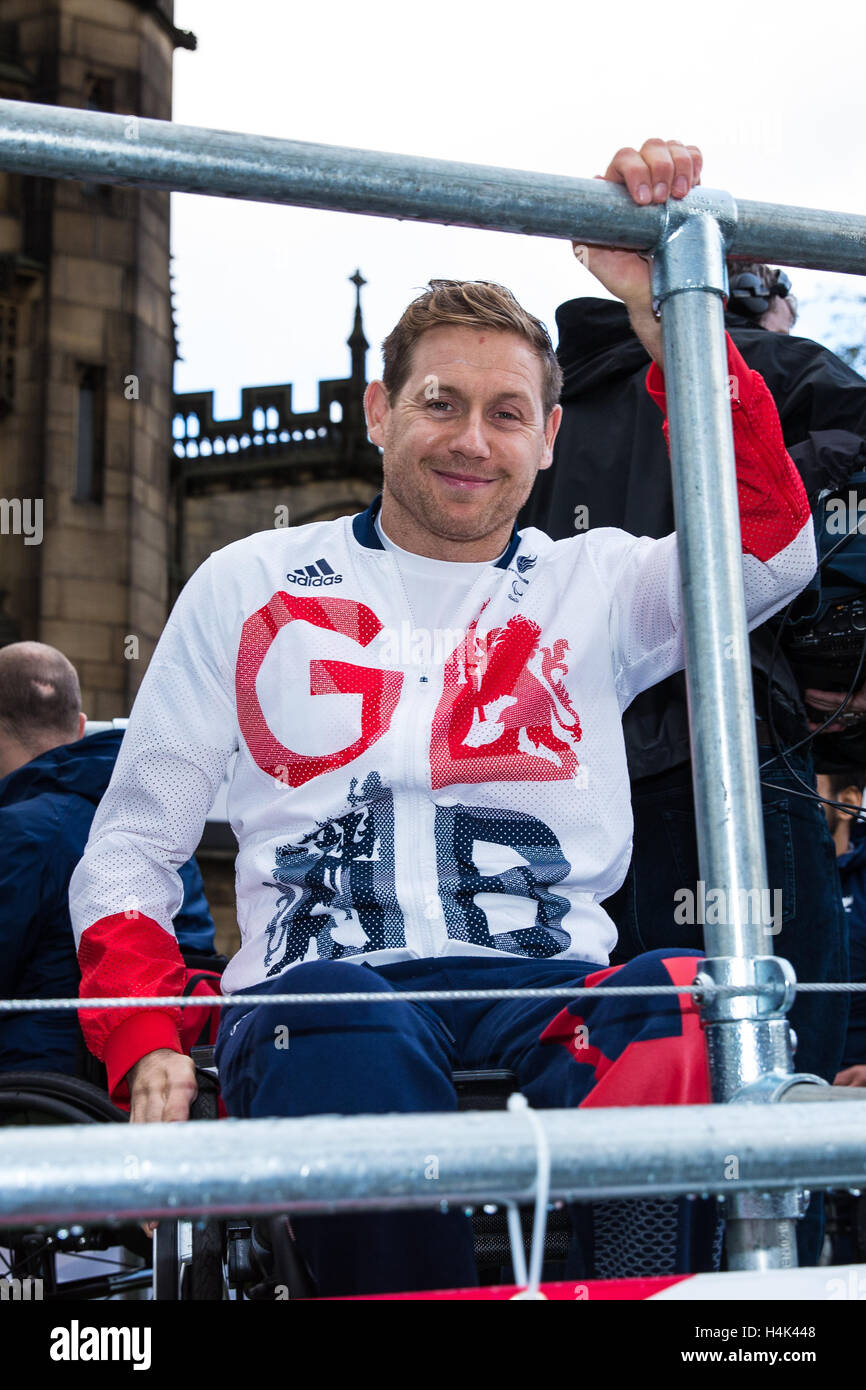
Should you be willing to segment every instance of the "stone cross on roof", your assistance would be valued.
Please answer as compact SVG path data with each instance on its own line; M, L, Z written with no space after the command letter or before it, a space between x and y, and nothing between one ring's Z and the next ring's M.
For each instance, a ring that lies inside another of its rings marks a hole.
M360 297L361 287L367 283L358 268L355 273L347 279L356 286L356 303L353 329L347 341L351 351L352 359L352 377L356 380L365 380L365 365L366 353L369 347L363 329Z

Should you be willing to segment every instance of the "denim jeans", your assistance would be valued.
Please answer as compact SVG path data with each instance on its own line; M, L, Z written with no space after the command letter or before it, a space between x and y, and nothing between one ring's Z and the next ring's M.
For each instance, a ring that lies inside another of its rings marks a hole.
M848 941L835 850L821 804L798 794L803 789L778 758L761 771L762 794L769 888L781 891L781 929L767 936L767 951L788 958L801 982L848 980ZM634 845L632 861L623 887L603 904L618 927L619 939L612 961L617 964L650 950L673 947L703 950L703 926L675 921L676 893L686 887L695 894L699 873L690 762L665 773L633 783ZM796 1070L818 1074L831 1083L841 1063L847 1026L848 1003L846 995L799 994L788 1017L797 1037ZM822 1204L813 1196L810 1217L800 1224L800 1263L817 1262L815 1214ZM812 788L815 784L810 757L790 753L789 762ZM772 748L758 746L759 764L774 757ZM811 1229L813 1239L802 1242Z

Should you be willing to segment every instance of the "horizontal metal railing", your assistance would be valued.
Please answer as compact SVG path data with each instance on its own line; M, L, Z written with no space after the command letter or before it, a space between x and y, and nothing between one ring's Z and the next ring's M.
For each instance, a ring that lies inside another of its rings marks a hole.
M664 221L664 205L636 206L624 189L603 181L294 141L78 109L0 100L0 169L37 176L134 185L199 194L431 222L564 239L573 238L647 251L657 243ZM866 216L742 200L737 203L738 223L728 253L744 259L772 260L786 265L866 274Z
M318 1212L428 1206L457 1201L527 1200L533 1195L539 1166L535 1131L523 1112L350 1116L139 1125L40 1126L36 1145L32 1127L0 1131L0 1229L44 1223L223 1213ZM866 1185L866 1105L811 1104L696 1106L534 1111L550 1146L550 1195L585 1200L655 1194L708 1194L777 1193L795 1184L813 1188Z

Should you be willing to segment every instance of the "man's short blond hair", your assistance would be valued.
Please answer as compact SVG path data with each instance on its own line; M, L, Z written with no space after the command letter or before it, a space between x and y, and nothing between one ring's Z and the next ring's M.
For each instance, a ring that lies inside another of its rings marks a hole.
M424 333L443 325L463 326L516 334L526 341L538 357L542 371L542 401L545 420L558 402L562 387L562 374L547 330L541 321L526 311L507 288L494 282L430 280L428 288L409 304L397 324L383 343L384 363L383 382L392 404L410 375L413 348Z

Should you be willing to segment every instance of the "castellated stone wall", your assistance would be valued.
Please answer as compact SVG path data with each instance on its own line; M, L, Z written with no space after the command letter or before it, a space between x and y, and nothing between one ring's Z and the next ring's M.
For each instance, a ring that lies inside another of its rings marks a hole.
M350 480L345 483L313 482L297 487L273 487L189 498L186 505L184 569L188 576L213 551L241 537L282 525L287 510L289 525L298 524L298 519L325 520L356 513L366 508L375 494L375 487L360 480Z

